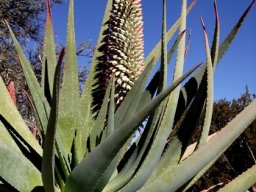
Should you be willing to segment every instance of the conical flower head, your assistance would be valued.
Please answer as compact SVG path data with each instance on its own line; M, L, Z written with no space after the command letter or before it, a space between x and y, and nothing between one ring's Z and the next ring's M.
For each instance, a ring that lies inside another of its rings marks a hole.
M143 28L141 0L113 0L111 15L107 24L108 28L105 32L105 36L103 44L100 48L102 55L99 59L99 62L97 66L96 85L94 91L94 105L100 107L111 75L114 75L116 80L116 105L118 106L131 88L143 70L144 68L144 51Z
M11 81L8 86L7 88L11 98L15 106L17 105L16 96L15 86L13 81Z

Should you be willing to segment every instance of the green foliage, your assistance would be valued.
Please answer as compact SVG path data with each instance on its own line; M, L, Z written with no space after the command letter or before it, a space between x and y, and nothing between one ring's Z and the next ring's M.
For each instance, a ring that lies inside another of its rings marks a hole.
M219 21L216 0L215 5L216 20L214 39L211 49L209 44L205 26L203 25L205 49L206 53L206 63L182 88L181 83L201 65L197 65L186 73L183 72L186 49L185 44L187 15L195 4L195 0L187 7L187 0L182 0L181 16L170 29L166 31L166 1L163 0L162 38L145 60L143 54L143 32L141 8L141 0L108 0L99 36L90 71L86 80L83 92L79 94L78 72L76 62L76 50L74 20L74 0L70 0L67 33L67 42L65 54L63 49L57 61L54 45L54 37L49 2L47 1L47 15L45 36L43 81L39 84L29 62L25 56L10 26L6 23L11 34L31 94L38 127L42 133L43 143L43 149L26 127L26 125L14 105L13 92L9 92L0 80L1 99L0 104L10 110L0 109L0 126L2 130L0 140L0 176L1 188L6 190L11 186L19 191L29 191L44 188L46 192L55 191L168 191L184 190L196 181L199 175L215 161L219 158L228 147L256 118L256 101L252 101L239 115L209 140L208 135L212 115L213 97L213 76L215 65L227 50L255 1L253 1L229 34L223 44L219 45ZM193 134L201 114L205 114L204 124L201 139L197 148L190 151L189 141ZM253 176L248 182L247 178L255 175L253 167L235 180L241 183L238 189L245 190L256 181ZM177 48L176 64L171 85L167 86L167 66L173 53ZM180 34L168 53L167 48L168 43L178 29ZM130 143L135 133L142 124L146 127L134 143ZM161 57L161 64L159 69L150 80L154 68ZM20 175L26 175L24 182L20 179ZM181 104L182 98L186 98L186 103ZM19 173L11 177L12 172ZM233 187L232 183L226 188ZM197 84L191 84L192 80Z

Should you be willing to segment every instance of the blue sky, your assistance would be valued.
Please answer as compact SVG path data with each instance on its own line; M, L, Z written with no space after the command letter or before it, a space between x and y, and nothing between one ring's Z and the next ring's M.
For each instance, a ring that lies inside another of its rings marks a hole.
M256 93L256 29L255 25L256 21L256 5L254 5L237 37L231 47L217 67L215 74L215 100L223 98L231 99L239 97L244 91L247 84L251 93ZM187 19L187 29L191 29L192 33L190 46L185 65L185 71L202 61L205 61L205 54L202 29L199 18L200 14L204 19L210 41L211 42L214 29L214 17L213 0L199 0ZM96 45L99 30L106 3L106 0L75 0L75 18L76 40L78 45L81 42L90 40ZM143 8L144 27L145 51L145 57L159 40L161 36L161 7L162 1L142 0ZM221 26L221 43L248 5L250 4L251 0L217 0ZM65 0L63 5L54 6L53 13L54 30L58 41L65 43L68 4ZM168 27L171 27L175 20L179 17L181 6L181 0L167 0L167 11ZM170 66L169 73L172 74L175 59Z

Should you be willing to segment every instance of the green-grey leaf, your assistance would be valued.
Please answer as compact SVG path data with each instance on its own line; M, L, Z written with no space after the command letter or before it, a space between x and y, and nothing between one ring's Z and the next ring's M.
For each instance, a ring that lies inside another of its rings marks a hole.
M137 127L152 110L158 106L166 97L172 91L190 74L196 69L191 70L175 82L169 88L162 92L154 99L139 112L135 114L129 119L120 125L115 131L115 132L108 137L90 153L82 161L71 173L67 181L65 191L87 191L94 190L98 182L102 179L102 175L111 163L113 159L117 154L121 148L131 136L137 128ZM91 177L83 177L83 175L87 175L87 173ZM112 142L115 141L115 143Z
M167 99L167 104L164 113L163 118L160 124L158 131L147 155L140 168L134 176L127 185L122 188L123 191L136 191L144 184L151 174L158 162L164 149L167 139L171 132L173 126L174 118L180 90L180 87L177 87L169 96ZM174 82L182 77L183 71L184 62L185 46L185 35L183 35L181 40L178 46L176 63L173 81ZM181 11L181 15L180 34L186 29L186 11L187 1L183 0L182 5Z
M216 0L214 0L215 19L215 30L212 44L211 51L211 56L213 65L213 69L215 69L218 59L219 55L219 49L220 33L220 25L219 18L218 9L217 5Z
M115 105L115 97L114 99L115 91L115 79L113 78L112 82L112 86L111 91L109 104L108 115L108 124L106 130L107 128L106 132L106 136L107 136L111 135L114 131L114 126L115 128L114 121Z
M161 40L160 40L155 47L154 47L145 60L145 66L149 64L152 60L153 59L154 59L158 60L161 54ZM181 18L179 18L167 32L166 35L167 42L171 41L170 40L173 36L179 27L181 23ZM198 0L193 0L187 9L186 15L187 13L188 15L193 8L197 1Z
M176 116L181 116L184 111L189 105L194 97L202 79L205 71L205 67L203 67L185 84L181 91L181 94L179 103L178 110L177 109L178 115ZM218 50L218 58L217 61L215 57L214 56L213 62L218 64L224 55L235 38L245 19L252 7L255 2L254 0L248 7L235 25L230 32L226 37L222 44L219 47L219 49L216 49L215 52ZM214 50L213 46L211 50ZM214 42L217 43L217 42L218 41Z
M205 108L205 114L203 126L200 138L198 143L198 147L199 147L203 146L206 142L210 129L212 116L213 110L213 91L214 87L213 82L213 67L210 50L208 40L208 38L202 17L201 16L202 27L203 25L204 37L206 53L206 57L207 61L206 60L207 70L206 69L207 77L207 92Z
M81 120L79 111L80 107L79 98L79 92L78 73L77 69L76 50L75 38L74 23L74 1L70 0L69 8L68 23L67 35L66 54L66 60L64 64L64 72L62 88L60 93L59 108L58 124L60 131L60 137L65 148L64 154L66 158L69 153L73 142L74 136L75 131L80 128L81 124Z
M256 182L256 165L254 165L254 166L250 168L245 172L234 179L225 186L219 190L217 191L220 192L236 192L245 191L255 184Z
M112 84L112 78L111 78L108 85L103 101L102 105L96 120L95 121L95 126L92 130L90 136L90 150L92 150L101 142L96 140L100 139L101 141L100 136L102 133L106 122L106 118L109 102L110 95Z
M166 0L163 0L163 8L162 25L162 32L161 49L161 56L160 73L160 78L158 92L161 92L165 87L167 83L167 49L166 32L166 21L167 23L166 14Z
M220 156L220 152L228 148L233 141L256 119L256 100L255 100L238 115L224 128L217 134L212 139L199 149L186 159L179 164L173 169L166 171L160 175L153 181L149 184L143 187L140 191L153 191L157 190L166 191L174 191L176 190L187 182L209 163L217 156Z
M46 135L44 143L43 157L42 164L42 176L44 187L46 191L55 191L55 175L54 177L55 169L55 155L54 151L55 143L55 135L57 127L58 111L59 93L61 80L61 64L59 64L55 72L54 83L53 92L52 103L49 121L48 123Z
M41 156L42 156L42 149L35 138L29 130L26 124L22 118L16 107L13 102L7 90L1 77L0 78L0 93L1 91L0 98L0 113L10 124L25 141Z
M2 122L0 120L0 135L1 141L4 141L5 143L6 144L15 150L17 150L17 152L21 152L19 148L11 136Z
M40 171L36 169L36 167L20 152L19 152L14 148L1 139L0 140L0 177L1 177L16 189L19 191L32 191L35 187L42 186L42 181Z
M55 70L57 63L56 53L55 49L54 36L52 20L51 15L50 4L49 0L46 1L47 15L45 27L44 47L43 69L42 75L43 73L42 81L43 83L47 82L49 83L50 95L52 96L53 89L54 75ZM44 77L45 72L43 71L46 70L47 70L48 77ZM47 63L47 69L45 69L46 61ZM47 85L43 85L44 88Z
M45 97L44 96L36 77L30 64L24 53L13 32L8 24L9 23L6 23L9 29L12 38L16 49L18 53L19 58L27 83L33 99L33 101L36 107L36 112L37 112L40 119L41 125L43 133L47 132L46 131L50 108L48 103Z

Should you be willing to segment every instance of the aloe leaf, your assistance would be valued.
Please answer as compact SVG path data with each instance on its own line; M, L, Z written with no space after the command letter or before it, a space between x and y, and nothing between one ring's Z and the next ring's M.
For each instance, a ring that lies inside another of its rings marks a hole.
M15 150L18 150L16 151L20 152L20 149L19 148L11 136L7 130L7 129L1 121L0 122L0 133L1 141L2 141L6 144L8 145Z
M66 60L64 64L64 73L62 87L60 94L59 103L59 107L58 124L60 131L60 136L63 144L65 148L65 157L67 157L67 154L70 152L74 137L75 131L80 128L81 120L79 112L79 87L76 54L75 34L74 27L74 1L70 0L69 7L68 24L66 46Z
M65 188L66 191L87 191L94 190L97 186L102 178L102 175L111 163L113 159L117 154L119 150L126 142L131 136L137 128L137 127L152 110L158 106L168 95L172 91L195 69L191 70L175 82L169 88L162 92L154 99L139 112L135 114L129 119L120 125L118 129L114 130L116 131L108 137L81 161L81 162L71 173L67 181ZM82 175L86 175L90 173L90 177L82 177ZM113 141L115 141L115 145L113 145ZM101 188L97 190L102 190Z
M217 156L216 158L212 159L212 161L210 162L202 169L196 174L190 182L183 187L182 191L186 191L197 182L197 180L201 178L206 172L215 162L218 158ZM180 161L182 161L184 160L194 152L196 148L197 144L198 143L194 143L187 147L187 148L182 157ZM216 132L212 134L207 137L207 142L218 133ZM220 155L224 153L225 150L224 150L219 153Z
M155 61L153 61L146 67L141 75L127 95L116 112L114 125L115 123L115 129L117 129L123 121L132 116L133 116L136 111L138 105L144 89L144 87L151 72L155 63ZM130 144L132 137L131 136L126 142L122 149L121 149L116 157L111 159L112 161L107 168L103 171L100 173L102 174L101 179L97 184L97 190L100 190L106 185L103 183L108 181L107 177L108 178L110 178L118 163L122 158L124 153L125 153ZM94 182L90 182L95 185L96 183Z
M163 0L163 7L162 26L162 30L161 47L161 56L160 73L160 79L159 84L158 93L162 91L165 87L167 83L167 49L166 32L166 21L167 23L166 14L166 0Z
M215 69L218 59L219 55L219 49L220 33L220 24L218 10L217 4L216 0L214 0L214 4L215 18L215 28L213 40L211 50L211 56L213 65L213 69Z
M177 119L181 116L185 109L190 103L194 97L196 93L202 79L205 71L205 67L203 67L186 83L182 89L181 94L179 100L178 108L176 118ZM214 51L218 50L218 59L213 59L214 66L216 65L215 62L219 63L232 43L239 31L245 19L255 2L255 0L252 1L252 2L245 11L238 21L234 26L230 32L226 37L219 47L220 48ZM213 48L212 46L212 50L214 50ZM217 45L217 40L216 43Z
M45 190L48 191L55 191L55 178L54 174L55 166L55 155L54 151L55 143L55 135L57 127L58 111L59 95L61 80L61 65L60 63L56 69L54 80L54 83L52 99L52 103L49 121L48 123L46 135L44 143L43 153L42 168L41 173L42 171L42 178Z
M106 130L106 136L107 136L111 135L114 131L114 121L115 105L115 97L114 99L115 91L115 79L113 78L112 82L112 86L111 91L109 104L108 113L108 124Z
M15 130L38 154L38 155L42 156L42 149L40 145L39 145L37 141L27 127L27 126L19 113L10 96L7 90L1 77L0 78L0 92L1 90L0 99L0 115L2 115L10 124Z
M127 179L120 178L120 177L116 179L118 180L122 180L122 183L125 183L135 170L140 160L138 160L142 157L136 159L137 163L133 164L133 169L129 170L128 176L129 175L128 177L126 173L124 177ZM182 33L175 42L170 51L168 54L168 60L170 60L174 51L178 44L177 42L179 42L181 38L181 36L185 33ZM146 104L148 100L149 102L150 100L150 94L149 96L147 90L145 93L145 100L143 99L144 97L143 95L141 101L138 107L139 110L140 108L139 106L144 106L141 104ZM114 184L113 185L119 189L122 184L115 180L114 182L118 183L118 186ZM166 33L164 28L166 28L167 27L163 26L163 36L167 35L164 33ZM162 42L162 47L166 47L166 43ZM166 68L167 68L166 60L162 62L165 62L166 67L163 68ZM164 57L166 57L165 59L163 58L165 60L167 59L167 56ZM165 73L167 72L166 69L165 69ZM162 24L165 25L165 22ZM166 76L165 79L164 81L166 81ZM145 145L146 146L148 144L145 144ZM113 187L112 189L109 190L113 190ZM126 114L128 113L129 115L128 111ZM162 48L165 49L167 48ZM134 106L134 101L133 104ZM165 39L164 37L163 39ZM158 84L157 82L156 84ZM145 142L147 143L149 142ZM126 148L125 146L124 148ZM142 151L144 151L143 149ZM127 115L126 116L127 118Z
M42 186L43 184L42 183L40 171L21 153L1 139L0 142L0 177L2 178L15 188L16 190L21 191L31 191L36 187Z
M111 87L113 87L112 83L112 79L108 82L110 82L108 85L103 101L102 105L96 120L95 121L95 126L92 130L90 136L90 150L93 150L101 141L101 139L105 124L106 124L106 119L108 107L110 95L111 89Z
M207 66L207 71L206 69L207 77L207 93L205 107L205 114L203 126L200 138L198 144L198 146L199 148L205 144L208 136L211 124L212 115L213 111L213 91L214 87L213 82L213 67L210 50L208 41L208 37L206 31L205 25L204 24L203 19L201 16L201 21L204 33L204 37L206 53L207 62L206 60Z
M158 60L158 59L161 55L161 39L152 50L149 54L145 60L145 66L146 66L154 59ZM179 27L181 23L181 18L179 18L167 32L166 35L167 42L169 42L172 37ZM198 0L193 0L190 5L189 5L187 9L186 14L189 14L190 12L193 8L197 1Z
M110 181L104 189L103 191L105 192L110 191L116 191L120 189L130 181L130 180L138 169L139 166L144 155L148 149L149 144L150 144L155 131L158 127L159 122L162 116L164 106L166 105L166 101L158 107L157 108L152 115L150 115L145 128L140 138L137 139L138 144L136 146L135 142L127 151L119 165L124 161L126 162L124 166L125 166L121 171L117 177ZM150 95L146 90L145 95L142 99L148 95L149 99L148 104L151 100ZM142 107L144 106L143 104Z
M95 79L94 79L96 71L97 58L101 56L99 49L102 43L104 36L104 32L107 28L106 24L109 19L111 11L113 0L108 0L107 3L99 35L97 44L95 48L94 55L93 55L91 67L87 78L85 83L85 87L83 91L81 96L80 103L81 107L80 108L81 114L83 118L83 122L84 128L82 129L77 130L77 134L76 138L77 142L78 156L79 160L82 160L84 156L87 149L86 148L86 142L88 137L91 130L94 125L94 123L92 111L92 95L87 93L92 93L94 82L95 84Z
M184 152L186 148L188 143L187 142L190 138L192 135L201 114L203 110L205 101L208 93L208 97L213 97L209 95L213 94L213 92L209 89L213 89L209 86L207 86L207 82L213 83L213 81L208 81L211 80L207 76L207 68L212 67L208 65L208 66L204 67L205 72L201 71L195 75L199 75L196 77L202 77L199 82L198 80L199 86L197 92L192 103L189 108L187 108L183 115L185 116L185 118L181 123L181 125L178 132L178 138L174 138L173 145L177 145L177 141L174 141L178 139L180 143L179 149L177 148L173 151L176 155L180 156ZM219 46L218 45L218 31L219 25L217 7L215 3L215 5L216 19L214 39L215 42L213 43L212 48L211 57L209 57L209 53L207 59L209 60L212 56L214 60L218 54L218 49L214 49L213 47ZM189 83L188 82L187 86L191 86L190 88L194 86ZM176 152L180 150L181 150L181 154L180 155ZM211 114L208 110L208 115L211 116ZM178 113L180 112L179 110L180 104L178 108ZM183 88L182 93L185 92ZM176 119L179 114L177 115L176 113ZM172 155L172 158L176 156ZM207 94L207 90L208 88L208 92ZM179 103L181 100L180 98ZM211 103L208 104L212 105ZM206 120L209 119L208 117ZM215 52L212 51L214 50ZM209 125L209 120L208 122Z
M255 184L256 182L256 165L254 165L254 166L250 168L246 171L234 179L218 191L218 192L222 192L239 191L245 191Z
M55 145L56 153L60 161L60 162L65 176L66 178L70 171L70 167L69 164L65 163L67 162L67 159L65 153L65 149L62 138L61 137L61 130L59 129L57 129L55 134L57 135L55 136L56 140ZM62 48L62 49L59 56L57 66L61 66L62 64L63 59L65 54L65 48Z
M212 106L213 94L213 87L210 85L213 84L212 75L212 68L211 57L208 49L208 54L207 58L208 62L208 66L205 68L209 68L210 73L206 74L207 70L201 82L194 100L191 105L184 113L185 119L179 124L181 124L178 131L177 137L174 137L171 142L167 147L167 149L160 161L160 162L150 179L149 182L155 179L156 176L164 169L170 169L177 164L179 160L185 151L188 144L187 142L192 135L197 123L199 119L194 117L200 117L203 110L204 105L206 96L206 92L208 97L207 108L207 113L208 117L205 120L204 136L208 135L208 131L211 117ZM213 58L217 53L217 49L214 50L216 51L212 53ZM216 19L216 28L218 28L218 19ZM217 44L218 37L214 37ZM172 163L167 164L168 160ZM207 47L209 47L208 43L207 39ZM214 43L212 47L216 46ZM216 11L216 17L217 15L217 9ZM208 87L206 83L206 82L208 82ZM214 34L217 35L217 33ZM208 93L207 91L208 88Z
M189 181L189 183L184 186L184 190L181 191L185 191L184 192L188 190L189 190L189 188L195 184L210 168L217 160L221 154L222 154L226 151L224 150L218 153L220 154L218 155L214 158L203 168Z
M153 94L154 95L156 90L158 87L159 78L160 74L160 71L159 71L155 73L148 85L146 89L147 90L149 91L153 98ZM168 53L167 59L167 63L170 64L170 62L173 57L174 53L178 46L180 42L180 41L185 33L185 31L183 31L183 32L179 34L179 35L173 44Z
M191 36L191 28L189 32L188 38L185 49L184 58L186 58L186 56L187 56L190 44Z
M143 91L148 78L156 62L156 60L152 60L152 62L147 66L146 67L135 84L125 98L121 105L118 109L115 116L115 130L119 127L122 122L133 116L136 112L138 108L141 103L141 100L143 96ZM110 166L106 169L106 173L110 173L109 174L113 172L113 168L115 168L122 159L124 155L129 147L131 142L133 138L131 135L130 139L127 140L125 145L120 150L118 154L113 161ZM106 175L103 176L107 178L111 176L105 174ZM139 127L138 125L137 130Z
M150 149L147 155L140 168L130 181L126 186L121 189L127 191L134 191L140 188L144 184L151 174L153 170L157 165L165 146L167 139L170 134L172 130L174 119L176 109L178 100L178 96L180 91L180 87L177 87L170 95L167 100L167 103L163 117L154 140ZM184 63L185 43L185 34L181 40L178 46L177 53L177 57L173 81L175 81L182 76L183 72ZM187 0L182 1L181 15L180 34L186 29L186 12Z
M201 82L196 95L193 101L190 105L184 112L183 117L180 122L178 122L179 126L178 126L176 135L167 146L167 149L162 160L159 161L167 161L167 160L169 156L169 161L172 162L167 164L161 163L164 167L165 170L171 169L173 166L178 164L179 160L185 151L187 147L189 139L190 139L196 127L196 124L198 121L203 109L206 95L206 77L205 75L203 79ZM161 168L159 163L159 165L158 170L162 169ZM153 180L153 176L150 181ZM204 65L203 68L205 67Z
M163 153L161 158L158 164L147 181L147 183L151 183L153 181L164 171L168 169L170 169L177 165L178 162L180 157L181 150L180 146L181 144L179 140L178 139L174 139L171 144L170 146L167 146L166 151Z
M238 115L226 126L208 142L203 146L175 167L175 168L165 172L158 177L158 178L142 188L140 191L156 190L169 191L174 191L176 190L187 182L201 170L210 162L211 162L213 158L220 156L220 152L226 150L230 145L256 118L256 109L255 111L256 104L256 100L255 100Z
M190 107L190 114L196 115L193 114L197 113L201 113L202 105L203 104L202 99L206 96L204 96L206 92L204 90L206 86L204 72L206 69L206 67L202 67L195 75L195 76L188 81L182 89L177 110L176 119L178 119L184 111L185 107L189 106L190 103L192 99L195 95L197 95L192 104L195 107L191 106ZM231 43L234 38L248 13L253 3L252 3L241 17L237 24L235 25L233 29L226 38L226 39L223 44L219 47L219 53L221 52L224 54L227 50L228 46L222 46L225 44L230 41ZM218 33L219 24L217 8L216 3L215 5L216 20L215 29L215 35L213 44L212 49L213 65L217 62L216 58L218 49L213 48L218 46ZM188 119L184 122L188 122L183 125L183 126L188 127L188 126L193 127L191 122L196 122L196 120L194 117L193 119L191 115L187 115ZM189 136L188 132L184 130L182 135ZM184 151L186 146L183 142L183 149ZM185 141L188 139L184 138L181 140ZM214 53L213 51L215 51L215 55Z
M20 59L21 64L27 83L33 99L33 101L36 107L36 110L40 119L41 125L43 133L47 132L46 131L47 124L48 120L50 107L49 106L45 97L44 96L36 77L30 64L23 51L8 23L6 23L9 29L15 47L18 53L19 61Z
M54 37L53 27L51 14L50 1L48 0L46 0L46 11L47 15L46 18L44 44L44 49L43 66L43 70L42 74L46 74L48 75L46 76L42 75L42 82L48 83L49 84L49 88L50 94L52 97L53 90L54 74L57 63L56 52L55 50ZM44 88L48 86L44 84L43 87L45 91L46 89ZM47 68L44 66L47 65ZM45 70L47 70L47 74L46 71ZM44 94L47 95L47 93Z
M156 168L148 181L149 182L150 182L156 178L163 170L170 169L179 162L180 156L182 152L182 145L183 147L187 145L183 144L183 146L180 140L179 139L175 138L174 138L172 142L168 145L166 150L158 165ZM194 115L196 113L193 109L192 112L189 113L193 115L186 115L192 117L184 122L188 122L187 123L186 127L190 127L189 129L192 130L191 127L195 124L190 122L197 122L197 121L194 117L197 115ZM193 105L195 105L197 109L199 109L197 113L199 114L198 116L200 116L201 110L203 106L204 105L200 105L201 107L197 107L200 106L196 104ZM212 101L211 96L212 98L212 91L208 90L208 96ZM202 104L204 103L204 97L200 97L203 99L199 99L200 100L194 103L196 103L200 102ZM187 131L183 131L186 136L188 136L191 134ZM208 55L208 60L211 59L209 53ZM213 87L209 86L208 85L208 89L210 89ZM219 38L215 37L216 41ZM215 54L216 56L216 52L214 52L213 55ZM213 83L212 79L210 83ZM207 115L211 115L211 113L207 113L209 114ZM212 71L210 68L211 73L212 75ZM191 107L192 109L195 108L195 107ZM212 105L212 103L208 103L211 105ZM209 112L212 110L210 108ZM211 67L210 65L208 68ZM185 125L183 124L184 125L180 127L182 127ZM208 63L209 64L212 62ZM197 94L200 95L202 94ZM209 129L209 124L208 127ZM185 140L187 139L182 139Z

